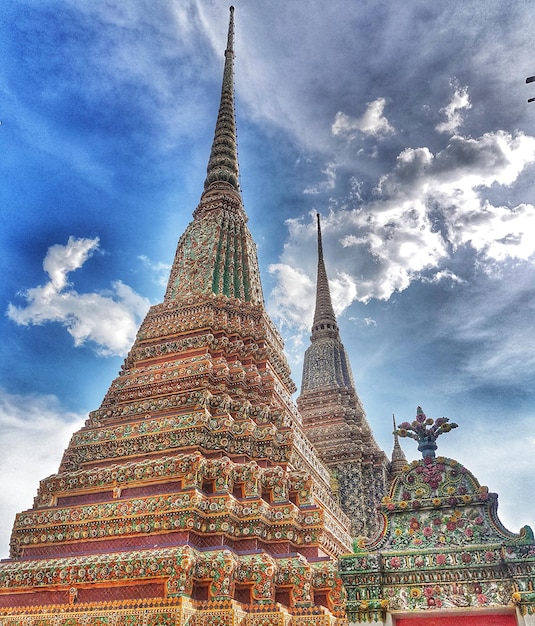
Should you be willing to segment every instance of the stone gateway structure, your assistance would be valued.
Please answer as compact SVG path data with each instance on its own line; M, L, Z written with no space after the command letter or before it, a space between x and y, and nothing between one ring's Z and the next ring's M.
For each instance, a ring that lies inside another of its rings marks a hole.
M496 517L496 498L456 461L429 456L408 466L397 437L413 431L404 423L396 433L391 462L377 444L358 397L331 303L318 220L318 274L316 310L297 409L291 397L295 391L280 335L265 310L256 252L240 194L235 122L233 62L234 24L231 7L220 104L204 188L192 220L179 241L163 303L151 306L120 372L99 406L71 439L57 473L42 480L32 508L17 514L11 535L10 558L0 562L0 626L345 626L349 621L418 626L437 624L533 625L535 549L532 532L527 526L516 536L504 529Z

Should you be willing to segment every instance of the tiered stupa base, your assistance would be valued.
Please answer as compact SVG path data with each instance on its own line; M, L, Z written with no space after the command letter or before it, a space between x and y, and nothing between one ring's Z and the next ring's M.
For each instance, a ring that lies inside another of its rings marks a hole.
M335 618L323 607L289 609L279 603L265 606L247 605L231 600L204 602L182 597L177 599L112 602L99 605L92 604L56 605L47 609L37 608L33 610L26 608L18 615L16 610L11 610L9 616L0 610L0 620L4 626L164 626L343 626L348 620Z

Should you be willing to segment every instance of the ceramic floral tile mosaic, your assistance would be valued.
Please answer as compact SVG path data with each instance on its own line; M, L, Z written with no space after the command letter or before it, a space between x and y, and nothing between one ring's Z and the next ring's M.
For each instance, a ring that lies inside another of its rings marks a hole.
M497 517L497 495L490 492L462 465L452 459L428 456L405 467L381 505L383 529L372 541L358 541L354 555L341 557L341 573L348 595L348 617L354 621L385 620L387 611L413 611L472 609L487 610L520 607L524 614L535 614L535 544L532 530L525 526L518 535L505 529Z

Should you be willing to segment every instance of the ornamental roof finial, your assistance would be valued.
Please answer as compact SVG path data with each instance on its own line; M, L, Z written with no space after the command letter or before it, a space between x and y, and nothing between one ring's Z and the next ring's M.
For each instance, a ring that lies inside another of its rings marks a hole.
M429 457L434 458L437 447L436 440L441 434L446 433L459 426L455 423L449 423L449 418L443 417L435 419L427 418L421 407L417 406L417 411L416 418L412 423L406 422L401 423L398 429L393 432L401 437L409 437L415 439L418 443L418 450L422 452L423 458Z

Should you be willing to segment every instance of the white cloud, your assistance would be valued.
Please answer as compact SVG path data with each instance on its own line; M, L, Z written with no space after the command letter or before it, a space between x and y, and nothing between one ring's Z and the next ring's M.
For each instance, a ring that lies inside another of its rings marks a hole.
M155 283L161 286L166 287L168 282L169 274L172 266L169 264L161 262L157 262L155 263L149 259L146 255L141 255L138 257L142 262L155 276Z
M363 189L364 185L363 181L359 181L355 176L351 177L349 182L350 188L349 197L351 201L357 205L361 204L364 201L363 196Z
M451 101L447 106L439 111L446 116L446 121L440 123L435 127L438 132L453 134L457 132L463 121L460 111L472 108L467 87L460 88L454 80L451 84L454 89Z
M439 268L442 262L460 247L468 245L476 251L482 264L510 259L529 260L535 252L535 241L531 234L535 226L535 207L524 203L513 207L493 205L486 195L494 185L510 186L526 167L535 161L535 138L521 134L513 135L499 131L495 133L488 133L477 139L454 136L444 150L433 155L428 148L406 149L399 156L393 171L381 179L377 191L383 197L349 218L354 225L349 231L358 227L358 234L351 233L341 238L342 245L364 244L384 269L377 277L380 283L370 297L389 297L394 290L404 288L425 269Z
M60 291L66 286L67 282L66 278L69 273L81 267L93 252L97 250L99 246L99 238L92 239L76 238L70 236L66 246L58 244L52 245L48 250L43 263L43 268L49 276L51 280L51 285L54 290Z
M381 178L377 186L377 190L381 196L393 195L396 193L413 194L420 192L433 162L434 156L426 146L422 148L407 148L400 153L397 158L394 170Z
M381 178L377 187L378 193L385 199L391 196L401 196L405 198L424 198L431 195L447 194L455 202L458 194L472 194L471 200L481 195L481 187L490 187L494 184L505 186L511 185L527 165L535 161L535 138L522 133L512 134L501 131L487 133L477 138L457 136L451 137L447 146L435 155L426 147L420 148L407 148L401 152L392 171Z
M362 325L369 327L376 327L378 322L374 319L370 317L365 317L361 318L352 316L348 316L348 320L353 322L357 325Z
M325 176L325 180L313 186L305 188L304 193L313 195L318 194L322 192L333 190L335 188L336 180L336 165L333 161L333 163L328 163L326 167L322 172Z
M312 326L315 302L315 283L304 270L285 263L271 264L267 269L271 275L275 276L277 284L271 292L266 304L269 314L283 332L285 337L285 352L291 365L295 366L300 365L305 348L304 339Z
M423 277L422 282L437 284L441 282L446 281L450 282L452 286L455 284L468 284L468 282L457 275L453 272L447 268L436 272L430 277Z
M86 416L63 410L55 396L44 396L34 395L26 396L10 394L0 388L0 438L2 442L2 453L0 457L0 474L2 478L2 488L0 492L0 558L8 557L10 536L16 513L31 508L41 479L57 471L64 451L73 432L81 427Z
M477 213L468 211L464 212L459 211L456 226L451 225L451 238L457 247L467 243L489 260L504 261L508 259L528 260L535 252L535 239L532 234L535 228L535 206L527 204L521 204L515 207L493 206L486 202Z
M453 136L443 150L435 154L427 147L405 149L399 155L392 171L379 180L374 200L355 209L333 212L322 220L324 248L329 253L328 268L334 305L338 315L355 300L366 302L372 299L387 300L395 291L404 291L414 280L429 280L429 272L434 272L434 281L447 279L459 285L465 279L448 271L445 265L457 251L468 246L475 252L479 266L494 271L496 264L511 260L529 262L535 253L535 206L523 203L511 207L492 203L492 195L498 187L508 188L535 160L535 137L498 131L476 138ZM275 293L278 319L303 326L303 311L313 310L313 288L295 298L293 294L315 275L314 218L307 222L296 220L288 221L289 235L278 268L287 268L279 273Z
M64 325L78 347L88 342L96 346L97 353L104 356L125 355L133 342L139 324L149 307L149 301L135 292L128 286L119 281L113 282L110 296L97 293L80 294L74 290L67 280L69 273L80 268L98 247L99 239L78 239L71 236L65 246L57 244L50 247L42 265L51 280L46 284L29 289L21 294L28 303L22 308L9 303L7 316L19 325L38 325L49 322L57 322Z
M366 210L353 211L341 216L337 228L339 235L339 242L343 248L351 249L352 253L349 258L353 263L353 273L359 275L358 283L358 300L366 302L373 298L386 300L396 291L401 291L407 288L419 273L429 268L436 267L447 254L447 247L440 232L434 230L424 202L398 202L375 203ZM364 265L366 259L371 257L371 261ZM344 234L351 230L355 233Z
M277 278L277 285L271 292L268 305L274 317L282 327L288 326L302 328L309 328L312 324L312 319L315 302L315 283L303 270L283 263L269 265L268 271Z
M357 285L353 276L345 272L339 272L334 279L329 280L329 284L332 300L334 310L337 315L342 313L357 297Z
M342 135L351 137L355 135L355 131L359 131L365 135L369 135L377 137L392 134L395 130L383 114L386 103L385 98L379 98L367 104L367 108L363 115L358 118L349 116L342 112L338 112L332 125L331 129L333 136Z
M444 150L434 155L426 148L404 150L399 156L394 170L382 178L377 190L386 200L371 208L370 221L374 235L385 236L385 226L394 233L393 238L405 246L407 237L416 238L428 250L420 249L421 254L431 253L425 262L413 264L414 256L402 255L411 260L411 268L415 271L439 266L439 262L448 255L447 248L452 247L454 251L467 244L478 252L483 263L508 259L529 260L535 252L535 240L531 235L535 226L535 208L528 203L515 206L495 206L484 196L493 185L510 186L527 166L535 161L535 138L521 134L513 135L498 130L476 139L454 136ZM432 216L442 224L442 231L433 230ZM435 247L436 255L429 244L433 241L443 247ZM375 238L369 238L372 249ZM389 253L390 261L396 259ZM389 228L395 222L395 228Z

